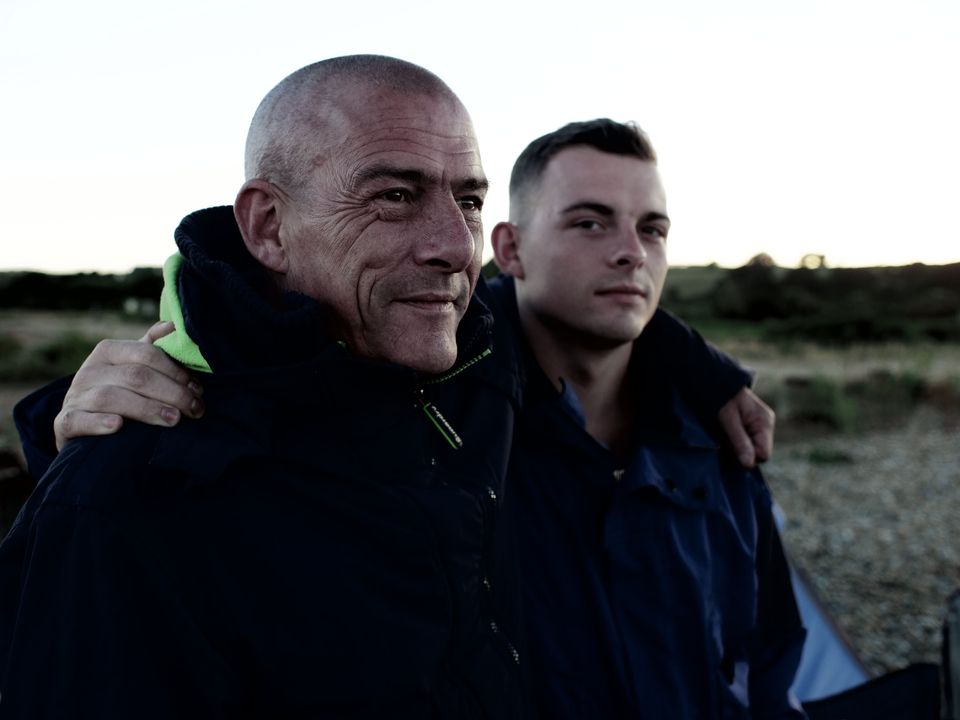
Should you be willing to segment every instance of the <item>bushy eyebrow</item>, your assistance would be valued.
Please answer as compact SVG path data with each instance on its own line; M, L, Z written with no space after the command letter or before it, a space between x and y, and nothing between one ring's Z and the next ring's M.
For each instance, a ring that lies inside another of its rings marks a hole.
M353 177L353 186L358 188L370 182L385 178L394 179L423 186L440 184L440 177L430 174L418 169L410 169L387 164L376 164L360 169ZM456 181L452 184L459 191L486 191L490 185L486 177L479 177L467 177Z
M562 210L563 214L583 210L588 210L604 216L610 216L614 215L614 209L607 205L601 203L586 201L580 201L567 207Z
M370 182L386 178L394 179L412 183L421 184L435 183L439 180L434 176L430 176L422 171L415 169L406 169L395 166L383 164L378 164L361 168L353 177L353 186L359 187Z
M669 225L671 223L670 219L666 214L655 212L650 212L642 216L641 221L645 222L658 221L663 221Z
M453 184L460 190L480 192L488 191L489 186L489 181L484 177L468 177Z
M615 211L612 207L605 204L591 201L579 201L561 210L563 214L585 210L591 211L606 217L610 217L614 215ZM647 212L640 220L644 222L659 221L663 221L669 224L671 222L669 217L665 214L657 212Z

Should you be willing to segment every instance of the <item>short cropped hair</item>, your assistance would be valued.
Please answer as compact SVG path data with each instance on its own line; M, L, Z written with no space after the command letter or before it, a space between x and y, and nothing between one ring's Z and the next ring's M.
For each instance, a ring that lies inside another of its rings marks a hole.
M656 153L648 137L635 123L620 123L607 118L570 123L531 142L520 155L513 166L510 182L510 220L516 224L521 224L538 183L551 159L563 150L575 146L589 146L606 153L632 156L644 161L657 162Z

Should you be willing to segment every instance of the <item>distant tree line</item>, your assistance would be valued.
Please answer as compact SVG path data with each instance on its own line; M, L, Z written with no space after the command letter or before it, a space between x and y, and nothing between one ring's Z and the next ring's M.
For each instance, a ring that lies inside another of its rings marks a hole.
M145 305L155 309L162 289L162 271L158 268L138 268L127 274L110 274L88 273L64 275L53 275L36 272L12 272L0 273L0 308L59 310L98 310L135 312Z
M704 321L755 325L766 339L809 339L827 343L899 340L960 341L960 263L931 266L920 264L898 267L850 268L806 267L791 269L775 266L772 262L754 262L736 269L709 267L671 268L662 304L695 325ZM150 315L154 313L163 283L160 268L139 268L125 275L89 273L69 275L49 275L37 272L0 272L0 308L125 311ZM491 262L483 270L487 277L497 271Z
M760 324L765 339L803 338L828 343L840 343L901 340L960 341L960 263L935 266L916 264L899 267L849 268L807 268L789 269L762 263L720 272L712 286L699 292L684 292L683 269L671 270L663 304L688 320L708 319Z

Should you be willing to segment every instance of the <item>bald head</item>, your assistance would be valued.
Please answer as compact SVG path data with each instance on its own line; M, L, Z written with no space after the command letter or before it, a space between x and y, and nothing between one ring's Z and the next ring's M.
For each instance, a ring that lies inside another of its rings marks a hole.
M325 137L345 113L351 96L355 96L361 88L370 95L379 91L448 99L460 103L453 91L436 75L412 63L391 57L375 55L352 55L328 59L304 67L287 76L264 97L254 116L248 134L245 153L245 179L262 178L288 190L299 188L309 175L316 159L307 146L316 148L316 139Z
M328 309L328 332L356 354L402 364L422 372L436 373L448 369L457 358L457 327L466 310L479 273L483 237L480 213L487 185L470 116L451 90L437 76L411 63L381 56L351 56L322 61L291 74L266 96L251 123L246 152L247 178L234 203L235 218L248 251L272 276L280 290L311 296Z

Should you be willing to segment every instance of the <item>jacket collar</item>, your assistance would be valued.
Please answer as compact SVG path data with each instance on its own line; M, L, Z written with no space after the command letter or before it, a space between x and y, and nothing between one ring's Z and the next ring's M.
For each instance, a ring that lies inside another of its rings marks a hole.
M277 294L265 269L247 252L230 206L221 206L195 212L182 221L175 234L180 254L169 261L165 269L164 307L170 318L181 320L178 336L167 341L198 369L207 369L218 372L269 368L299 363L329 352L338 344L328 333L328 310L316 300L295 292ZM490 310L478 296L471 301L458 330L458 357L454 367L459 367L481 354L490 344L493 322Z

